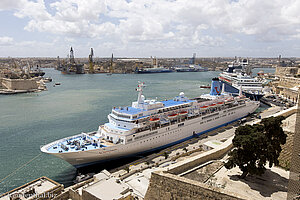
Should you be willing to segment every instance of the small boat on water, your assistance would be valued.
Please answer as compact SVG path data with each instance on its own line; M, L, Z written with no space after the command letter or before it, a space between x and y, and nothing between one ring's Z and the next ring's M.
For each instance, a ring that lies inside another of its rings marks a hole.
M201 85L200 88L210 88L212 87L208 84L206 85Z
M44 82L49 83L47 82L52 82L52 78L50 77L45 77L44 80Z

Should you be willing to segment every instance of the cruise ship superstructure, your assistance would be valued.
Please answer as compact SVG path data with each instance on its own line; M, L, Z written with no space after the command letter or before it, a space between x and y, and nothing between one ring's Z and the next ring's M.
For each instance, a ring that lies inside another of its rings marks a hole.
M221 92L221 82L216 78L212 80L211 93L192 99L188 99L183 92L173 99L164 101L150 100L146 100L143 94L144 83L139 83L137 88L138 98L131 106L125 107L114 107L108 117L109 122L99 126L97 131L89 133L84 133L58 140L41 147L41 151L58 157L77 167L138 154L166 147L204 133L210 130L226 125L231 122L242 118L255 111L259 106L259 102L255 101L251 101L243 96L234 97L230 95Z
M224 91L237 94L237 92L238 94L240 89L242 89L244 95L249 98L251 99L258 100L264 95L263 90L263 86L262 86L264 82L255 78L252 77L245 72L250 69L247 68L248 63L247 59L245 59L241 62L235 62L232 64L227 66L229 67L225 70L225 71L220 74L220 79L224 84L225 82L225 89Z

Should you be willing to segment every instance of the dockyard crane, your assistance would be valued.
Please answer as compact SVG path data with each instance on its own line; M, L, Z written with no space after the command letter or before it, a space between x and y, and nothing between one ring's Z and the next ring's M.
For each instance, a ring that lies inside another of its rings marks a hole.
M73 49L71 46L70 53L70 62L71 64L75 64L75 61Z
M93 48L91 48L91 51L89 57L89 73L94 73L94 69L93 56L94 55L93 52Z
M113 68L113 52L112 55L110 65L110 71L109 69L111 75L114 71Z

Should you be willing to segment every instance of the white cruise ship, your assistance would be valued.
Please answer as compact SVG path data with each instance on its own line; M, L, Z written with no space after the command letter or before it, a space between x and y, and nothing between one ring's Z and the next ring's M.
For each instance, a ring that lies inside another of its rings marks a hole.
M164 101L150 100L146 100L142 93L145 84L141 83L137 86L138 98L131 106L125 107L114 107L108 117L109 122L99 126L98 130L94 132L80 134L55 141L41 147L41 151L45 153L51 154L65 160L76 167L80 167L91 164L152 151L166 147L194 137L242 118L255 111L259 106L259 102L250 100L242 96L235 97L221 92L221 82L216 78L212 80L211 93L194 99L188 99L183 92L173 99Z
M220 74L220 79L224 84L225 82L225 87L224 91L226 92L233 93L237 94L241 88L244 95L249 98L252 99L258 100L264 95L263 90L263 86L262 86L264 82L255 78L253 78L245 73L247 69L248 62L247 59L243 59L243 62L235 61L232 65L228 65L228 67L225 71Z

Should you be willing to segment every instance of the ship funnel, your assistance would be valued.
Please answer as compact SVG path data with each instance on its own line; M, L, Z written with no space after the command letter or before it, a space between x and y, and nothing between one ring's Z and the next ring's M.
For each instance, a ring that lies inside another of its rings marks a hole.
M213 78L212 81L210 95L217 96L215 95L220 95L221 93L221 84L218 78Z

